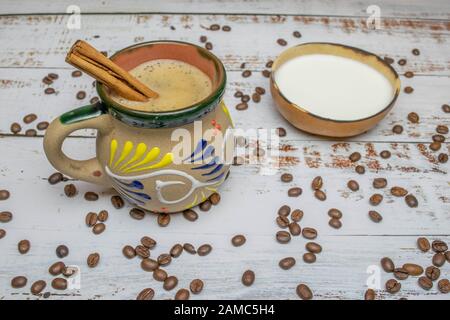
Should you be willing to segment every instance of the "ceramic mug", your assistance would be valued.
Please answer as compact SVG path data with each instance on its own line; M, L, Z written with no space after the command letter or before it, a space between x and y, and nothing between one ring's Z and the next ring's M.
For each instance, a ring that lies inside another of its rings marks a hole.
M213 87L213 92L200 102L175 111L153 113L133 110L115 101L110 97L109 89L100 83L95 84L100 99L98 103L78 108L62 115L53 121L47 129L44 140L44 150L51 164L60 172L73 178L93 183L112 187L132 204L154 212L178 212L195 206L206 200L226 178L230 167L229 163L217 156L218 147L200 135L193 133L199 128L204 135L208 130L225 137L224 141L231 140L233 124L228 110L222 100L225 89L226 75L224 67L220 60L207 50L192 44L173 41L156 41L133 45L114 54L111 59L127 71L147 61L157 59L171 59L178 60L194 65L210 77ZM62 147L65 138L74 131L87 128L97 129L96 150L96 157L83 161L71 159L64 154ZM175 129L181 129L190 134L190 148L186 157L180 161L175 161L174 148L180 141L173 141L172 135Z

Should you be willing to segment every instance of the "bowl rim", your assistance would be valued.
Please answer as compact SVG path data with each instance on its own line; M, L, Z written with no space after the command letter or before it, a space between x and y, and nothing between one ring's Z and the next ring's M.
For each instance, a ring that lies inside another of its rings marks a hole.
M395 86L393 86L394 92L391 101L382 109L376 113L367 117L353 120L342 120L324 117L316 114L292 102L282 93L275 80L275 76L276 70L274 70L272 65L270 79L271 83L279 95L286 102L300 111L312 116L321 120L338 123L356 123L371 119L382 114L391 108L399 96L401 84L400 79L398 74L392 66L379 56L375 54L356 47L330 42L307 42L293 46L281 52L274 61L274 66L276 63L285 52L294 48L310 45L321 45L341 47L354 51L360 54L372 56L376 58L378 62L386 66L393 73L395 80ZM356 60L351 58L347 57L345 58Z

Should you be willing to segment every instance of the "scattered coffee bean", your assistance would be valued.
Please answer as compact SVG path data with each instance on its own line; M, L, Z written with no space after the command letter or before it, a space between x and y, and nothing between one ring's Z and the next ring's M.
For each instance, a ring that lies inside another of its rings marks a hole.
M281 38L279 39L277 39L277 43L282 46L286 46L287 45L287 41Z
M313 298L313 294L311 290L307 285L303 284L299 284L296 289L296 292L299 297L303 300L310 300Z
M288 218L284 216L277 216L276 221L277 224L280 228L284 228L283 229L288 227L290 222Z
M302 189L299 187L293 187L288 190L288 196L291 197L299 197L302 193Z
M278 231L276 234L276 239L278 242L283 244L287 243L291 240L291 236L289 232L285 231Z
M227 25L223 26L222 27L222 31L228 32L231 31L231 27Z
M322 177L318 176L316 177L312 180L311 187L314 190L318 190L322 188L323 184L323 182Z
M241 102L246 103L250 101L250 96L246 94L241 97Z
M297 236L301 234L301 229L300 225L296 222L292 222L288 224L289 232L290 232L292 236Z
M27 282L28 281L26 277L22 276L15 276L11 281L11 286L14 288L22 288L26 286Z
M419 49L416 49L416 48L412 50L412 54L417 56L421 54L420 53Z
M403 131L403 127L400 125L395 125L392 129L393 133L397 134L401 134Z
M365 172L365 167L361 165L357 165L355 168L355 171L359 174L364 174Z
M212 250L212 246L208 244L203 244L205 245L201 245L197 250L198 255L201 256L205 256L209 254Z
M115 195L111 197L111 202L114 207L114 208L119 209L123 207L124 205L124 201L121 196Z
M10 131L14 134L16 134L20 132L22 128L21 128L20 124L16 123L12 123L10 127Z
M294 31L293 34L294 37L297 38L301 38L301 33L298 31Z
M438 156L438 161L441 163L447 163L448 161L448 155L443 153L440 153Z
M20 254L27 254L30 249L31 245L29 240L20 240L18 244L18 250Z
M54 88L49 87L45 89L44 92L46 94L51 95L49 94L54 94L56 92Z
M267 78L269 78L271 75L271 71L267 70L263 70L262 73L263 76Z
M232 245L236 247L239 247L246 243L246 239L244 235L235 235L231 240Z
M68 184L64 186L64 192L67 197L74 197L77 193L77 189L75 185L73 184Z
M158 268L153 271L153 277L156 281L163 282L167 277L168 276L166 271L162 269Z
M73 76L71 77L80 77L82 74L82 72L78 70L74 70L76 71L73 71L71 75Z
M212 24L209 28L209 30L214 31L220 30L220 25L218 24Z
M52 280L51 285L53 289L58 290L66 290L67 288L67 280L63 278L56 278Z
M448 126L444 125L438 125L436 128L436 132L440 134L447 134L449 133L449 129Z
M303 258L304 262L309 263L314 263L316 260L316 255L314 253L308 252L303 255Z
M287 135L285 134L287 134L285 129L281 127L279 127L276 129L276 133L279 137L283 137Z
M147 272L152 272L158 268L159 267L159 263L155 260L147 257L147 258L142 259L140 265L143 270Z
M173 276L168 276L164 281L163 288L168 291L169 291L176 287L178 283L178 281L177 277Z
M136 299L137 300L152 300L154 296L155 293L153 289L151 288L145 288L139 293Z
M412 123L418 123L420 119L418 114L414 112L412 112L408 114L407 119Z
M444 136L440 134L437 134L432 136L432 140L435 142L441 142L439 143L445 142L445 138Z
M295 258L291 257L287 257L282 259L279 261L279 267L284 270L287 270L293 267L296 263L296 262Z
M381 259L381 265L384 271L388 273L392 273L394 271L395 267L394 263L390 258L386 257L385 257Z
M429 251L431 247L430 243L427 239L423 237L419 237L417 240L417 245L419 249L423 252L427 252Z
M77 273L78 272L78 268L77 267L73 267L65 266L65 267L62 272L62 274L66 277L70 277Z
M441 149L441 143L439 142L432 142L429 146L430 150L435 151L437 151Z
M87 264L89 268L95 268L98 264L100 259L100 255L97 253L92 253L88 256L87 260Z
M392 187L390 191L393 196L399 197L403 197L407 195L408 193L408 191L401 187L396 186Z
M58 172L56 172L54 173L48 177L48 182L52 185L56 184L62 181L63 181L64 178L62 174Z
M443 266L446 261L445 255L442 253L435 253L432 258L432 262L434 266L439 267Z
M37 131L34 129L28 129L25 131L25 135L29 137L35 137L37 135Z
M4 238L6 235L6 230L2 229L0 229L0 239Z
M53 263L49 268L48 270L51 275L56 276L61 274L65 268L66 267L64 263L60 261Z
M450 264L450 251L446 251L448 252L444 252L446 253L444 254L446 258L447 262L449 262Z
M252 74L252 72L250 70L246 70L242 72L242 77L247 78L251 76Z
M7 211L2 211L4 212L0 212L0 222L3 223L7 223L11 221L13 217L13 214L11 212Z
M43 83L49 85L53 83L53 81L50 77L46 76L42 79L42 81Z
M446 294L450 292L450 281L447 279L441 279L438 283L438 288L441 293Z
M69 248L65 245L59 245L56 249L56 253L57 257L62 258L67 257L69 254Z
M433 282L428 278L424 276L423 276L418 279L418 283L421 288L425 290L430 290L433 286Z
M46 286L46 282L43 280L38 280L33 283L30 289L30 292L34 295L38 295L44 290Z
M183 249L187 252L191 254L196 254L197 252L195 248L192 244L188 243L186 243L183 245Z
M302 210L296 209L292 211L291 216L291 220L297 222L298 222L302 219L304 214Z
M353 180L349 180L347 184L347 187L351 190L355 192L359 190L359 185L357 181Z
M380 154L381 158L386 159L390 158L391 156L391 152L387 150L382 150Z
M374 188L378 189L385 188L387 185L387 180L384 178L375 178L372 183Z
M374 222L377 223L381 222L383 218L377 211L372 210L367 214L369 214L369 218Z
M238 91L240 90L236 91L234 94L234 97L239 98L241 98L243 95L242 91Z
M247 270L243 273L242 277L241 282L242 280L243 285L247 286L251 286L254 283L255 279L255 273L251 270Z
M198 279L195 279L191 281L190 285L190 289L193 294L198 294L203 290L204 284L202 280Z
M365 293L364 298L366 300L375 300L376 296L375 291L372 289L367 289Z
M361 158L361 154L358 152L354 152L349 156L349 160L352 162L356 162L360 160Z
M101 100L97 97L93 97L89 100L90 104L95 104Z
M329 220L329 226L330 226L336 229L340 229L342 226L342 222L338 219L333 218Z
M402 66L406 65L407 61L406 59L399 59L398 62L398 64Z
M291 212L291 208L288 206L286 205L284 205L280 207L278 211L278 215L281 216L287 217L290 213Z
M85 222L87 226L92 227L96 224L98 220L98 216L97 214L93 212L89 212L86 216L85 218Z
M324 191L320 190L315 190L314 195L316 198L317 199L321 201L325 201L326 199L326 195Z
M129 259L131 259L135 257L136 256L136 252L134 248L132 246L128 245L127 245L123 247L122 252L125 257Z
M204 211L209 211L211 208L212 204L210 200L207 200L203 202L199 205L200 210L206 212Z
M375 206L379 205L382 201L383 200L383 196L380 194L374 194L370 197L369 201L371 205Z
M143 210L136 208L134 208L130 210L129 213L131 217L137 220L141 220L144 219L145 215L145 212Z
M93 230L92 228L93 233L97 235L102 233L106 229L106 225L103 223L98 223L94 225Z
M341 211L335 208L331 208L330 210L329 208L328 214L330 218L339 219L343 218L341 217L343 216Z
M292 181L293 179L293 178L292 174L287 173L283 173L281 176L281 180L282 182L286 182L287 183Z
M433 281L437 280L440 276L440 269L434 266L430 266L426 268L425 273L426 277Z
M259 94L255 92L255 93L252 94L252 101L256 103L259 103L261 101L261 97L260 94Z
M431 245L432 248L434 252L438 253L442 253L447 251L448 250L448 246L447 245L444 241L438 240L434 240Z
M199 39L201 43L205 43L207 41L207 37L203 35L202 36L201 35Z
M158 256L157 261L160 266L166 266L170 264L172 260L172 258L170 254L167 254L165 253Z
M209 201L210 201L212 205L218 205L219 201L220 203L221 198L219 193L216 192L214 193L209 197Z
M317 236L317 232L314 228L306 227L307 228L303 228L302 232L302 236L307 239L312 240L316 238Z
M142 237L140 241L143 246L149 249L152 249L156 246L157 242L153 239L151 237L145 236L143 237Z
M170 251L170 255L175 258L179 257L182 254L183 250L183 246L180 244L175 244L171 249Z
M405 263L402 268L406 270L409 275L413 276L417 276L421 275L424 271L422 267L419 265L411 263Z
M255 92L259 94L259 95L263 95L267 92L266 91L263 87L259 87L259 86L255 88Z
M150 257L150 252L148 248L142 245L138 245L135 247L135 251L138 256L144 259Z
M317 254L321 252L322 252L322 248L318 243L312 242L307 242L305 246L306 250L307 250L312 253Z
M413 195L411 194L409 194L405 196L405 201L408 206L412 208L414 208L418 207L418 202L417 198Z
M108 218L109 215L107 210L101 210L98 215L98 220L101 222L106 222Z
M442 107L442 111L446 113L450 113L450 105L446 104L443 104Z
M410 78L414 77L414 73L411 71L406 71L404 74L404 75L406 78Z
M387 281L385 285L386 291L392 294L394 294L400 291L401 287L401 285L398 281L394 279L391 279Z
M37 115L33 113L29 114L25 116L24 115L23 121L25 124L29 124L36 120L37 119Z
M248 104L246 103L242 102L238 104L234 107L238 110L241 111L248 109Z
M271 68L273 64L273 62L274 61L270 60L266 63L265 67L266 65L266 68Z
M395 62L394 59L393 59L389 57L385 57L383 58L385 62L389 64L393 64Z
M90 201L97 201L99 197L99 195L98 194L94 192L89 191L84 194L84 196L85 200Z
M179 289L175 295L175 300L188 300L190 296L190 292L186 289L182 288L183 289Z

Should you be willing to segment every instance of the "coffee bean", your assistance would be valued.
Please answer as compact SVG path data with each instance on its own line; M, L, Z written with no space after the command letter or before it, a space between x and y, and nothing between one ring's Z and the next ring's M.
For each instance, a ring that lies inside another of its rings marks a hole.
M359 174L364 174L365 172L365 167L360 165L358 165L355 167L355 171Z
M122 252L125 257L129 259L134 258L136 256L136 252L134 248L132 246L128 245L127 245L123 247Z
M96 224L98 220L98 216L97 214L93 212L89 212L86 216L85 218L85 222L87 226L92 227Z
M263 87L259 87L259 86L255 88L255 92L259 94L259 95L263 95L267 92L266 91Z
M433 281L437 280L440 276L440 269L434 266L430 266L426 268L425 273L426 277Z
M86 192L84 195L85 200L90 201L97 201L99 197L97 193L89 191L90 192Z
M204 284L202 280L198 279L195 279L191 281L190 285L190 289L193 294L198 294L203 290Z
M26 254L30 249L31 245L29 240L20 240L18 244L18 250L20 254Z
M417 245L419 249L423 252L427 252L429 251L431 247L430 243L427 239L423 237L419 237L417 240Z
M419 115L417 113L413 112L412 112L407 115L407 119L412 123L418 123L419 121Z
M444 125L438 125L436 128L436 132L440 134L447 134L449 133L449 129L448 126Z
M433 286L433 282L431 280L424 276L423 276L418 279L418 283L421 288L425 290L430 290Z
M384 57L383 59L386 63L391 64L393 64L395 62L394 59L393 59L389 57Z
M448 250L448 246L447 245L444 241L438 240L434 240L431 245L432 248L434 252L439 253L440 253L444 252Z
M342 222L338 219L333 218L329 220L329 226L330 226L336 229L340 229L342 226Z
M152 272L158 268L159 266L158 262L156 260L149 258L145 258L141 261L140 265L143 270L148 272Z
M371 205L375 206L379 205L382 201L383 200L383 196L380 194L374 194L370 197L369 201Z
M343 216L341 211L335 208L331 208L330 210L329 208L328 214L330 218L339 219L343 218L341 217Z
M218 205L218 203L219 203L221 199L220 194L219 194L216 192L214 193L209 197L209 201L210 201L212 205Z
M406 280L409 276L409 275L406 269L402 268L396 268L393 273L394 273L394 277L398 280L402 280L400 281Z
M66 184L64 188L64 192L67 197L73 197L77 194L77 190L74 184Z
M372 289L367 289L365 293L364 298L366 300L375 300L376 296L375 291Z
M401 187L395 186L393 187L392 187L390 191L393 196L399 197L403 197L407 195L408 191Z
M282 46L286 46L287 45L287 41L281 38L279 39L277 39L277 43Z
M405 263L402 268L406 270L410 276L417 276L421 275L424 271L422 267L419 265L411 263Z
M257 93L256 92L252 94L252 101L255 103L259 103L261 100L261 96Z
M429 146L430 150L435 151L437 151L441 149L441 143L439 142L432 142Z
M147 236L143 236L140 241L143 246L149 249L153 249L156 246L157 242L153 239Z
M381 158L386 159L390 158L391 156L391 152L387 150L382 150L380 154Z
M164 281L163 288L168 291L169 291L176 287L178 283L178 281L177 277L173 276L168 276Z
M191 254L196 254L197 252L195 248L192 244L188 243L186 243L183 245L183 249L187 252Z
M231 31L231 27L227 25L223 26L222 27L222 31L228 32Z
M295 258L291 257L287 257L282 259L279 261L279 267L284 270L287 270L293 267L296 263L296 262Z
M284 216L277 216L276 221L277 224L280 228L284 228L283 229L288 227L290 222L288 218Z
M384 271L388 273L392 273L394 271L395 267L394 263L390 258L386 257L385 257L381 259L381 265Z
M263 76L267 78L269 78L271 75L271 71L267 70L263 70L262 73Z
M444 252L446 253L444 254L446 258L447 262L449 262L450 264L450 251L446 251L448 252ZM1 235L0 237L1 239Z
M153 277L156 281L163 282L167 277L168 276L166 271L162 269L158 268L153 271Z
M246 103L240 102L242 103L237 104L235 107L236 109L240 111L248 109L248 104Z
M84 91L79 91L78 93L77 91L76 97L78 100L82 100L85 99L86 95L86 92Z
M76 71L73 71L71 75L73 76L71 77L80 77L82 74L82 72L78 70L74 70Z
M241 102L246 103L250 101L250 96L245 94L245 96L244 94L241 98Z
M284 231L278 231L276 234L276 240L280 243L284 244L289 242L291 240L291 236L288 232Z
M16 134L20 132L22 128L21 128L20 124L16 123L12 123L10 127L10 131L14 134Z
M109 215L107 210L101 210L98 215L98 220L102 222L106 222L108 218Z
M246 243L246 239L244 235L235 235L231 240L232 245L236 247L239 247Z
M436 142L442 143L445 142L445 138L444 136L440 134L435 134L437 135L433 135L432 138L433 141Z
M311 187L314 190L318 190L322 188L323 184L323 182L322 177L318 176L316 177L312 180Z
M325 201L326 200L326 196L325 192L324 192L321 190L315 190L314 195L316 198L317 199L321 201Z
M446 104L443 104L442 107L442 111L446 113L450 113L450 105Z
M155 292L154 291L152 288L145 288L139 293L136 299L137 300L152 300L154 297Z
M180 244L176 244L171 248L170 253L170 255L175 258L180 256L183 251L183 246Z
M53 83L53 81L49 76L45 76L42 80L43 83L49 85Z
M168 254L165 253L158 256L157 261L160 266L166 266L170 264L172 260L172 257Z
M407 60L405 59L400 59L399 61L398 59L398 64L402 66L404 66L406 64Z
M97 235L102 233L106 229L106 225L103 223L98 223L94 225L93 230L92 228L93 233Z
M33 113L29 114L28 113L25 117L24 115L23 121L25 124L29 124L36 120L37 119L37 115Z
M293 34L294 37L297 38L301 38L301 33L298 31L294 31Z
M385 285L386 291L392 294L394 294L400 291L401 287L401 285L398 281L394 279L391 279L387 281Z
M291 208L288 206L286 205L284 205L280 207L278 211L278 215L281 216L287 217L290 213L291 212Z
M49 87L45 89L44 92L46 94L51 95L49 94L54 94L56 92L54 88Z
M312 253L317 254L321 252L322 252L322 248L318 243L312 242L307 242L305 246L306 250L307 250Z
M255 273L251 270L247 270L243 273L242 277L241 282L242 280L243 285L247 286L251 286L254 283L255 279Z
M43 280L38 280L33 283L30 289L30 292L34 295L38 295L44 290L46 286L46 282Z
M281 127L279 127L276 129L276 133L279 137L283 137L287 135L285 134L287 134L285 129Z
M7 211L2 211L4 212L0 212L0 222L3 223L7 223L11 221L13 217L13 214L11 212Z
M377 211L372 210L367 214L369 214L369 218L374 222L377 223L381 222L383 218Z
M292 236L297 236L301 234L301 229L300 225L296 222L292 222L288 224L289 232L290 232Z
M101 100L97 97L92 97L89 101L90 104L95 104Z
M52 185L54 185L62 181L63 181L64 178L62 174L58 172L56 172L54 173L48 177L48 182Z
M57 257L62 258L67 257L69 254L69 248L65 245L59 245L56 249L56 253Z
M190 292L186 289L182 288L183 289L179 289L175 295L175 300L188 300L190 296Z
M25 135L29 137L33 137L37 135L37 133L35 129L29 129L25 131Z
M303 255L303 258L304 262L309 263L314 263L316 260L316 255L314 253L308 252Z
M211 201L209 200L207 200L205 201L199 205L200 210L205 212L210 210L212 205Z
M135 251L138 256L144 259L150 257L150 252L148 248L142 245L138 245L135 247Z
M288 196L291 197L297 197L301 195L302 193L302 189L299 187L293 187L288 190Z
M214 31L220 30L220 25L216 24L212 24L209 28L209 30Z
M304 214L302 210L296 209L292 211L291 216L291 220L297 222L298 222L302 219Z
M78 268L77 267L73 267L65 266L62 272L62 274L66 277L70 277L77 273L78 272Z
M201 256L205 256L209 254L212 250L212 246L208 244L203 244L205 245L201 245L197 250L198 255Z
M407 194L405 198L405 201L408 206L412 208L418 207L418 202L417 198L413 195L411 194Z
M205 43L207 41L207 37L203 35L202 36L201 35L199 39L201 43Z
M313 294L311 290L307 285L303 284L299 284L296 288L296 292L299 297L303 300L310 300L313 298Z
M134 208L130 210L129 213L131 217L137 220L141 220L144 219L145 215L145 212L143 210L136 208Z
M302 232L302 236L307 239L312 240L316 238L317 236L317 231L315 229L308 227L304 228L303 228Z
M273 62L274 61L270 60L266 63L265 67L266 65L266 68L271 68L273 64Z
M4 238L6 235L6 230L2 229L0 229L0 239Z
M400 125L395 125L392 129L393 133L397 134L401 134L403 131L403 127Z
M349 160L352 162L356 162L360 160L361 158L361 154L358 152L354 152L349 156Z
M349 180L347 184L347 187L351 190L355 192L359 190L359 185L357 181L353 180Z
M448 162L448 158L449 158L447 154L441 153L438 156L438 161L441 163L446 163Z
M87 260L87 264L89 268L95 268L98 264L100 260L100 255L97 253L92 253L88 256Z
M120 197L121 196L115 195L111 197L111 202L114 207L114 208L119 209L123 207L124 205L124 200Z
M292 181L293 179L293 178L292 174L287 173L283 173L281 176L281 181L284 182L288 183Z
M65 267L66 267L64 263L60 261L53 263L49 268L48 270L51 275L56 276L62 273Z
M442 253L436 253L432 258L432 262L434 266L439 267L443 266L446 261L445 255Z
M416 48L412 50L412 54L417 56L421 54L420 53L419 49L416 49Z
M410 78L414 77L414 73L411 71L406 71L404 74L404 75L406 78Z
M58 290L66 290L67 288L67 280L63 278L55 278L54 280L53 278L51 285L53 289Z
M27 282L28 281L26 277L22 276L15 276L11 281L11 285L12 287L17 289L18 288L22 288L26 286Z
M447 279L441 279L438 283L438 288L441 293L446 294L450 292L450 281Z
M246 70L242 72L242 77L247 78L251 76L252 74L252 72L250 70Z

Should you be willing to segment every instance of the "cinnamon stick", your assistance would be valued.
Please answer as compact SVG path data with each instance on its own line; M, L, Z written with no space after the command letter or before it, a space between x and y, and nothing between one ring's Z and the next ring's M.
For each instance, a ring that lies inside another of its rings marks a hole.
M66 62L67 62L90 75L103 84L114 90L121 96L127 99L144 102L149 98L154 98L158 97L158 94L143 84L122 68L84 41L78 39L69 51L66 57Z

